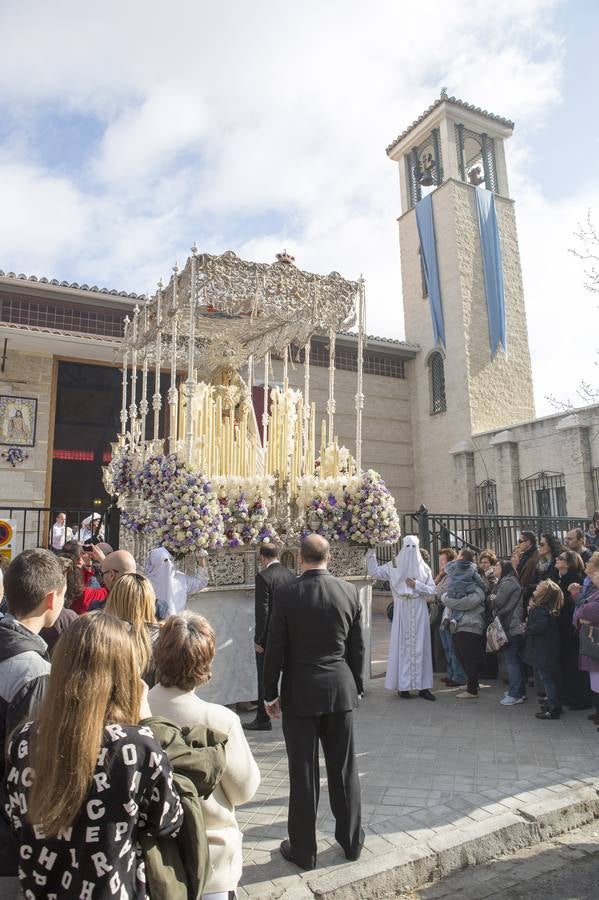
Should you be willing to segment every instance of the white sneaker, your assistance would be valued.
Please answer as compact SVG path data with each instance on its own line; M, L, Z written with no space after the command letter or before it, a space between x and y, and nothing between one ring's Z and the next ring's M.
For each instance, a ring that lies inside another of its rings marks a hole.
M525 702L527 698L526 697L516 698L511 697L509 694L506 694L500 702L501 705L509 706L521 704Z

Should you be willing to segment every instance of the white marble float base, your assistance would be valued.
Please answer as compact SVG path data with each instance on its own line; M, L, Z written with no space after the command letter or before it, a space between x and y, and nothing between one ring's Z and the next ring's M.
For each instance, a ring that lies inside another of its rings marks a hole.
M196 692L205 700L225 705L256 700L258 693L254 646L254 590L246 588L224 588L217 590L207 590L189 596L187 605L190 610L203 616L211 623L216 635L216 650L211 681ZM371 587L369 580L351 579L358 589L363 609L363 625L365 648L365 681L370 679Z

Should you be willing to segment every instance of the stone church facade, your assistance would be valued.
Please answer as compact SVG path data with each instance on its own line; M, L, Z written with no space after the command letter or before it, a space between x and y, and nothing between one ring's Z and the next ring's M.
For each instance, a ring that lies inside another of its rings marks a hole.
M434 512L586 516L599 506L599 425L596 407L535 419L531 370L514 201L510 196L503 144L513 130L512 122L443 95L386 149L399 174L401 213L398 219L406 341L369 337L365 355L363 464L382 472L402 513L411 513L423 503ZM123 319L141 299L136 295L0 271L0 396L37 399L36 442L16 466L0 454L0 516L13 507L97 506L106 503L98 473L118 428L120 397L117 351ZM491 350L475 192L482 186L493 193L501 251L505 323L505 349ZM336 341L336 420L340 441L352 449L355 434L354 405L357 362L356 336L343 333ZM428 193L431 198L444 332L443 344L435 339L415 206ZM311 396L317 404L317 417L324 416L328 390L328 349L326 337L313 338ZM302 372L290 365L291 386L301 387ZM273 381L282 380L282 362L273 360Z

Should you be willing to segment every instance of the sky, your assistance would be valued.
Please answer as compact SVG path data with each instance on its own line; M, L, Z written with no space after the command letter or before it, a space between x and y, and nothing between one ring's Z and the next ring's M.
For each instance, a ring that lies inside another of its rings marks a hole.
M437 97L441 90L516 121L514 136L507 145L510 192L515 199L538 415L554 412L549 396L576 403L579 380L596 381L595 362L599 348L597 298L584 289L584 265L571 254L577 227L591 208L599 222L599 120L596 114L598 4L577 0L457 0L410 4L405 0L303 0L299 3L186 0L105 0L99 5L70 0L0 4L0 269L138 292L153 292L160 277L168 278L174 262L184 263L192 243L213 254L232 249L246 258L269 262L285 247L303 269L366 277L369 333L404 338L397 226L400 204L396 165L386 157L385 147Z

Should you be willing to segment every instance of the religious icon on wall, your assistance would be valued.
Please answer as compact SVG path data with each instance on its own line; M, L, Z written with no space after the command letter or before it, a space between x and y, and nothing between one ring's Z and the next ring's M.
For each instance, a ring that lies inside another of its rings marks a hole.
M16 396L0 395L0 445L6 445L31 447L35 445L35 440L37 409L37 399Z

